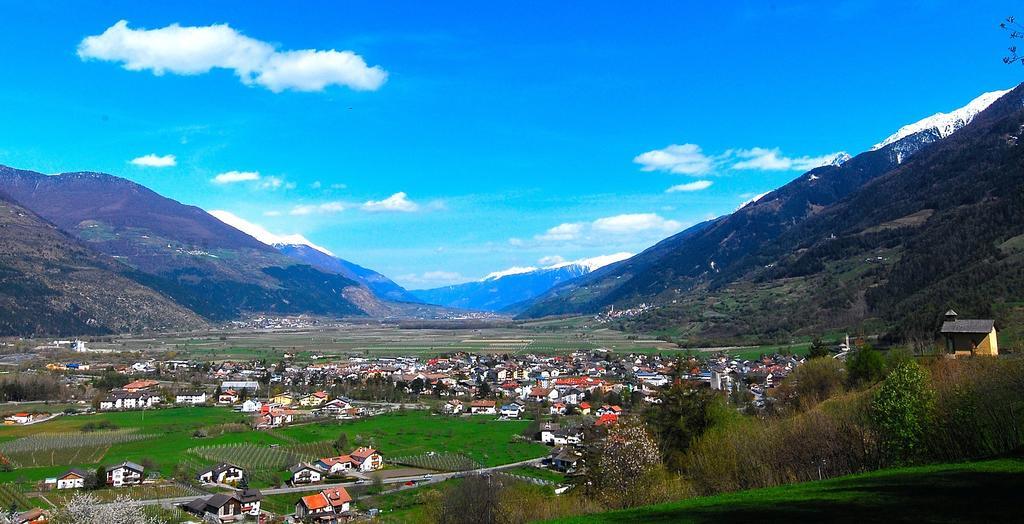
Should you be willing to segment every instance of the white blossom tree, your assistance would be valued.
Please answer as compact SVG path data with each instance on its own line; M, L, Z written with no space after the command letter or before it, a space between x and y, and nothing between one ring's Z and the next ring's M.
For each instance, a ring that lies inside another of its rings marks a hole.
M113 502L105 503L99 500L93 493L79 493L74 496L63 509L56 512L50 522L54 524L165 524L161 519L147 516L142 506L134 503L130 498L124 495L119 495Z

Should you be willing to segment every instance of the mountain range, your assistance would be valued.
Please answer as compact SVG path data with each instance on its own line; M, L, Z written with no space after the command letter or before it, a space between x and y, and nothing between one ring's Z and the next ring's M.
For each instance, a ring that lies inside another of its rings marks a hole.
M1007 316L1023 289L1021 247L1024 227L1021 148L1016 147L1024 119L1022 86L1013 90L985 94L955 112L939 114L903 128L877 146L842 163L816 168L731 214L698 225L661 242L637 256L556 287L523 307L520 316L529 318L557 314L607 314L611 308L636 310L636 315L615 317L621 327L672 334L695 344L703 340L786 340L795 333L875 323L904 338L933 336L942 311L951 307L978 315Z
M300 237L274 237L227 213L184 205L130 181L103 173L79 172L50 175L0 166L0 305L0 335L95 334L129 331L187 330L252 314L305 314L329 316L426 317L445 315L449 308L480 310L534 318L552 315L594 315L618 328L658 333L691 343L773 341L831 328L885 329L903 339L932 336L941 312L951 307L965 314L993 316L999 322L1024 312L1017 299L1024 291L1024 158L1017 143L1024 128L1024 88L986 93L956 111L940 113L904 127L866 152L818 167L731 213L690 227L635 256L625 253L537 268L519 268L493 273L480 281L410 292L380 273L345 260Z
M321 271L293 259L226 224L199 208L178 203L131 181L101 173L82 172L48 175L0 166L0 192L93 250L119 262L132 272L134 280L172 299L182 306L211 321L228 320L253 311L286 314L365 315L357 301L346 297L346 290L359 287L358 283L340 275Z
M518 268L491 273L482 280L424 290L415 290L411 293L423 302L455 308L497 312L514 311L518 304L527 302L560 284L568 282L587 274L604 266L630 257L631 253L616 253L616 254L569 262L564 262L541 268L530 267Z

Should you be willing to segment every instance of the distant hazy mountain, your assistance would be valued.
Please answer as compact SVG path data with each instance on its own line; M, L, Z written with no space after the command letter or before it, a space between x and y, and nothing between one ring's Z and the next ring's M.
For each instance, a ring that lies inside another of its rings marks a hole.
M273 246L284 254L306 263L321 270L339 274L366 286L378 297L386 300L408 302L421 302L418 298L382 274L329 254L307 244L282 244L278 243Z
M249 312L289 314L360 315L364 311L344 295L346 288L358 287L357 283L340 275L321 271L300 263L217 219L199 208L178 203L133 182L106 174L83 172L49 176L0 166L0 190L22 205L93 248L137 270L139 281L171 297L180 304L212 320L230 319Z
M432 289L410 291L423 302L449 307L497 312L502 311L529 300L547 291L557 285L570 281L606 265L628 258L632 254L626 253L618 254L566 263L540 268L515 268L490 274L482 280Z
M0 196L0 318L0 335L6 336L103 334L121 332L197 328L206 325L202 318L162 294L133 280L133 271L126 266L97 252L4 196Z
M631 259L553 288L530 304L522 316L603 312L613 305L619 310L644 303L655 307L629 321L638 329L683 332L693 340L751 335L783 338L793 331L812 326L850 325L875 315L900 325L903 332L928 333L928 320L944 303L961 302L980 310L982 301L1011 300L1021 271L999 261L1011 254L999 246L1020 233L1024 223L1017 214L1016 224L1000 222L1023 195L1024 165L1016 144L1021 131L1021 87L1013 91L985 94L958 111L936 115L906 127L873 148L838 165L819 167L732 213L669 238ZM993 291L983 300L965 283L980 279L976 287ZM942 277L951 279L949 293L941 294ZM970 273L970 267L983 267L982 272ZM990 230L976 220L992 222Z

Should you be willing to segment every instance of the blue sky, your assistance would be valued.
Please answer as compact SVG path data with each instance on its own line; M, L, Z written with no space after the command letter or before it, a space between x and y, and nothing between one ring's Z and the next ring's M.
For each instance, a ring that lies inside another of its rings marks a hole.
M535 266L644 248L686 226L734 210L743 201L778 186L838 152L861 152L909 122L963 105L982 92L1010 87L1021 80L1024 69L999 62L1008 41L997 22L1021 7L1013 2L827 2L731 2L712 7L703 2L322 2L3 3L0 37L0 163L50 173L90 169L127 177L181 202L226 212L279 235L298 234L344 258L381 271L411 289L467 280L513 266Z

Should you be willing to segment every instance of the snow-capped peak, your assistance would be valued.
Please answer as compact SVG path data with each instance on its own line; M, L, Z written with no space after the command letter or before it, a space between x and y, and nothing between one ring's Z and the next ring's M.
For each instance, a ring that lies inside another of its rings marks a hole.
M228 225L244 233L269 246L278 247L285 245L305 245L333 257L335 255L326 248L313 243L301 234L275 234L258 224L245 220L230 212L223 210L212 210L208 213Z
M610 264L633 257L633 253L625 252L620 252L612 254L599 256L571 261L560 262L546 267L545 269L552 269L574 265L585 268L589 273Z
M529 266L515 266L503 270L490 273L480 280L483 281L496 280L508 276L562 268L572 266L579 267L582 273L588 273L610 264L633 257L633 253L625 252L613 253L615 254L603 255L589 258L567 261L562 260L552 264L541 267ZM556 261L562 258L557 256ZM543 259L541 263L548 262Z
M944 138L970 123L976 116L1009 91L1003 90L985 93L979 96L966 105L948 113L938 113L911 124L903 126L894 134L874 146L871 150L877 150L911 135L924 131L932 130L938 134L939 138Z

